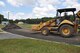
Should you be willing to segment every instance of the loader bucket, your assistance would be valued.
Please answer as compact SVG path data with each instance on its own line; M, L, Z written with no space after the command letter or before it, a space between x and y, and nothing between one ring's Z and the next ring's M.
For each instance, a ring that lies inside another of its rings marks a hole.
M32 26L32 30L34 30L38 31L42 29L44 27L49 27L53 22L55 26L55 19L51 19L53 20L50 20L46 22L42 23L42 21L40 24L34 25Z
M32 25L32 28L31 29L35 31L41 30L39 29L40 27L43 23L41 21L40 24L38 24Z
M40 25L33 25L31 29L35 31L37 31L39 26Z

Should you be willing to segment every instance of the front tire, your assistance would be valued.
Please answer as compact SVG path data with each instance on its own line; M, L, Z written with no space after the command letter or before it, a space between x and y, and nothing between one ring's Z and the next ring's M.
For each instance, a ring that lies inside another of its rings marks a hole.
M48 36L49 32L50 33L48 28L43 28L41 31L42 35Z
M59 30L60 33L62 37L71 37L73 34L74 30L72 26L68 25L62 25Z

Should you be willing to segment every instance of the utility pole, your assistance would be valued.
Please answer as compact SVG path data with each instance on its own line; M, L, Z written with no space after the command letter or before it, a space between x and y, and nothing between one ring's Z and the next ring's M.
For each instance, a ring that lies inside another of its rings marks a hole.
M9 11L8 13L8 23L9 21Z

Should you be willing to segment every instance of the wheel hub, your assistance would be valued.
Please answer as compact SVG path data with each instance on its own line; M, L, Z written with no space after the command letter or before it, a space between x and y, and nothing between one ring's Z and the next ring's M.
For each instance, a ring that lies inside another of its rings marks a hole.
M70 32L69 28L63 28L62 31L64 35L68 35Z
M47 31L45 30L42 31L43 34L47 34Z

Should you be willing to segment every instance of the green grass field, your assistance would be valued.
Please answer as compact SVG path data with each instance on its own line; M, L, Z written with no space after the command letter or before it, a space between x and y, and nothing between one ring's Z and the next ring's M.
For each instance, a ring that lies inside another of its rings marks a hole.
M27 39L9 39L7 40L0 40L0 53L80 53L80 47L75 46L71 45L60 44L58 43L51 42L47 42L39 40Z
M3 32L3 30L1 30L1 28L3 28L5 26L0 24L0 33L1 32Z
M4 26L5 25L1 25L0 23L0 28L3 28Z
M31 28L33 24L16 24L22 28L26 29L29 28L30 29Z

